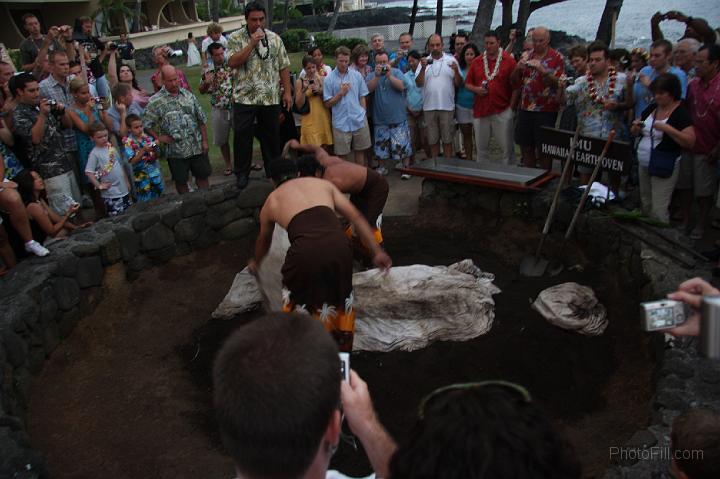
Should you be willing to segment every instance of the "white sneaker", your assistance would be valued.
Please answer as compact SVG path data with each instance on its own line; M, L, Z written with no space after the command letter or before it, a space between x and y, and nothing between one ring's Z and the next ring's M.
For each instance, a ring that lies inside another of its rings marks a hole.
M376 170L377 173L384 176L388 175L389 172L387 168L383 166L379 166Z
M50 252L49 250L34 240L25 243L25 249L26 251L35 255L41 257L47 256Z
M401 176L401 180L409 180L411 177L411 175L407 174L402 174Z

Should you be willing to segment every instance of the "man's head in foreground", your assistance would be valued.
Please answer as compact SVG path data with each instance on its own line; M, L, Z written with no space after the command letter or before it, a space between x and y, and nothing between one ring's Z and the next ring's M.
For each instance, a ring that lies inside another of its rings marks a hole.
M213 372L215 409L218 423L225 448L234 460L239 476L245 478L285 479L302 477L311 469L326 470L330 459L339 441L340 423L340 365L337 346L320 322L301 314L273 313L242 327L229 338L218 354Z

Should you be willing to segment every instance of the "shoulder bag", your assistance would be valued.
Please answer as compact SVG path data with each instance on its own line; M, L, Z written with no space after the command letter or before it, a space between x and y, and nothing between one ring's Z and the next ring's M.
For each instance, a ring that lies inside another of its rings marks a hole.
M657 150L654 144L654 135L653 135L656 112L653 112L653 118L650 131L651 149L648 170L650 176L662 178L668 178L672 176L677 158L680 156L678 153L669 151Z

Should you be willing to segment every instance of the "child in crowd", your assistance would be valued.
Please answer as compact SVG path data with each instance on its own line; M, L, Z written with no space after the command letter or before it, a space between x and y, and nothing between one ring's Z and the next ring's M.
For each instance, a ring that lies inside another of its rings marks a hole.
M130 196L130 184L122 164L122 160L118 152L109 141L108 137L109 133L105 125L96 122L90 125L89 134L95 145L89 156L85 172L91 184L101 193L108 216L115 216L125 211L132 203Z
M161 196L164 190L162 174L157 164L158 150L154 139L143 132L143 120L137 115L131 114L126 117L125 122L128 128L128 135L122 139L125 157L132 167L137 201L148 201Z

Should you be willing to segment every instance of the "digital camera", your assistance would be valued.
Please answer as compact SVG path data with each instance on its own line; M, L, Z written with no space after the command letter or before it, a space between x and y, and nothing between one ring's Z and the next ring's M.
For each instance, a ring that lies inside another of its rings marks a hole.
M345 352L339 352L340 362L340 370L342 379L349 383L350 379L350 360L349 353Z
M389 71L389 67L386 65L382 65L381 67L381 71L384 75L385 74Z
M666 299L640 303L642 320L642 325L645 331L656 331L675 327L685 322L686 318L686 307L685 303L678 301Z

